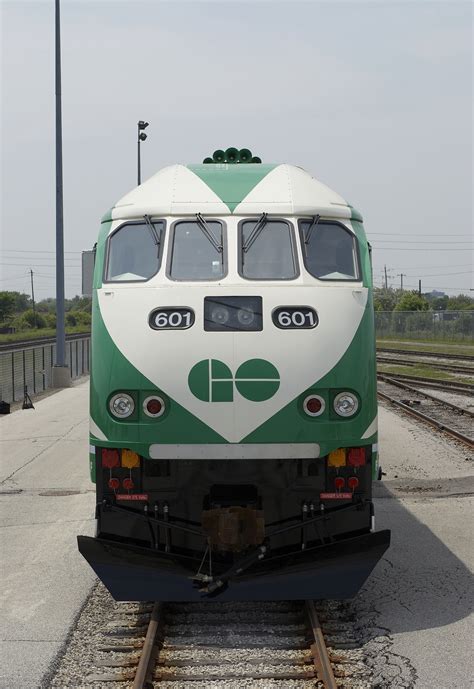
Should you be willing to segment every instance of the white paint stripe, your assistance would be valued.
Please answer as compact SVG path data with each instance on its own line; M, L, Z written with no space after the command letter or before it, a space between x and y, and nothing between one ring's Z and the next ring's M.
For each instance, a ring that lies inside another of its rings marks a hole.
M95 455L96 453L96 449L94 445L90 445L89 448L89 453Z
M92 435L100 440L105 441L107 441L107 438L91 417L90 420L90 431L91 435Z
M378 424L378 417L377 414L364 433L361 437L362 440L371 436L375 433L377 432Z
M247 444L150 444L149 452L152 459L194 459L198 460L217 459L290 459L315 458L319 457L320 449L318 444L314 443L257 444Z

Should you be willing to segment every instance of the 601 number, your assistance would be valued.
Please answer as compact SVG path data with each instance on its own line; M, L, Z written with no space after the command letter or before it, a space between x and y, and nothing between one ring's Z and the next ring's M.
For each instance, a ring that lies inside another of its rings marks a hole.
M160 330L169 329L186 329L192 326L195 320L193 311L188 308L162 308L160 309L155 309L150 315L149 320L149 324L152 329Z
M316 327L318 323L318 318L315 310L310 307L279 307L272 312L272 319L275 326L281 329L308 329Z

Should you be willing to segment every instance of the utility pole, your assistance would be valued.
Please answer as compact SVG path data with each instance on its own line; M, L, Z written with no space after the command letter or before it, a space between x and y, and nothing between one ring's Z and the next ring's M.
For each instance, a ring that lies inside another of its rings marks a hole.
M64 241L63 218L63 184L62 161L62 122L61 99L61 55L60 32L60 0L55 0L55 107L56 129L55 133L56 143L56 323L56 359L52 374L52 387L65 387L70 385L70 373L65 361L65 306L64 269Z
M384 266L385 284L385 289L388 289L388 283L387 272L387 268L385 264Z
M401 279L401 283L400 288L402 292L403 290L403 278L406 277L406 274L400 273L402 274L398 274L398 275Z
M31 287L32 303L33 307L34 327L37 328L36 308L35 307L34 286L33 275L33 271L34 270L30 269Z
M137 124L137 181L138 187L141 183L141 142L147 140L147 134L143 130L149 126L149 123L141 120Z
M419 281L419 285L418 290L419 296L422 296L422 282L420 278Z

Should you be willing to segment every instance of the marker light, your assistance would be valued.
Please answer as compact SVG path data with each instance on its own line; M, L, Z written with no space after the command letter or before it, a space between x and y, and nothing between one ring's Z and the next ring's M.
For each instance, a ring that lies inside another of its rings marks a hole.
M353 491L359 486L359 479L356 477L350 477L348 480L348 484L349 488Z
M138 454L132 451L127 449L122 449L121 463L122 467L129 468L134 468L140 465L140 458Z
M347 392L342 392L337 394L335 398L333 403L334 409L339 416L346 417L350 417L354 415L358 410L359 404L357 397L353 393Z
M313 417L317 417L323 413L325 409L325 400L321 397L317 395L311 395L306 397L303 403L303 407L306 414Z
M347 464L354 467L365 466L366 460L365 448L351 448L348 453L348 457Z
M129 394L121 392L116 394L110 399L109 404L109 408L111 412L115 417L120 418L126 418L132 415L135 408L135 404L133 398Z
M118 450L114 449L105 449L105 447L102 451L102 466L111 469L115 467L119 466L119 455Z
M255 319L255 314L251 309L243 308L238 310L237 314L237 318L240 324L247 326L251 325Z
M218 306L211 310L211 320L221 325L225 324L229 319L230 315L228 309L222 306Z
M328 466L336 467L345 466L346 462L346 452L345 448L340 448L331 452L328 457Z
M340 490L344 488L345 483L345 479L342 477L336 477L334 480L334 485L336 489L336 490Z
M128 477L124 479L123 478L122 484L124 489L127 490L132 490L134 487L134 483L132 479Z
M145 399L143 403L143 410L146 415L150 417L155 418L159 417L163 415L165 411L165 404L164 400L160 397L156 396L150 396Z
M118 478L110 478L108 482L108 487L112 490L118 490L120 483Z

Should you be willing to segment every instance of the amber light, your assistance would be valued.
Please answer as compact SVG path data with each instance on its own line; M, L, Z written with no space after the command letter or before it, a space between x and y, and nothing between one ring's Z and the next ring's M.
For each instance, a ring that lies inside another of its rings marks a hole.
M345 448L340 448L331 452L328 457L328 465L334 467L346 466L346 452Z
M102 449L102 466L111 469L115 467L119 466L119 454L118 450L114 449Z
M128 449L123 449L122 452L121 463L122 467L129 468L134 468L140 466L140 457L137 453L132 451Z
M132 490L134 487L134 483L132 479L128 477L124 479L123 480L122 485L125 490Z
M348 453L348 460L347 462L349 466L357 467L365 465L366 461L366 457L365 448L360 447L358 448L351 448Z

